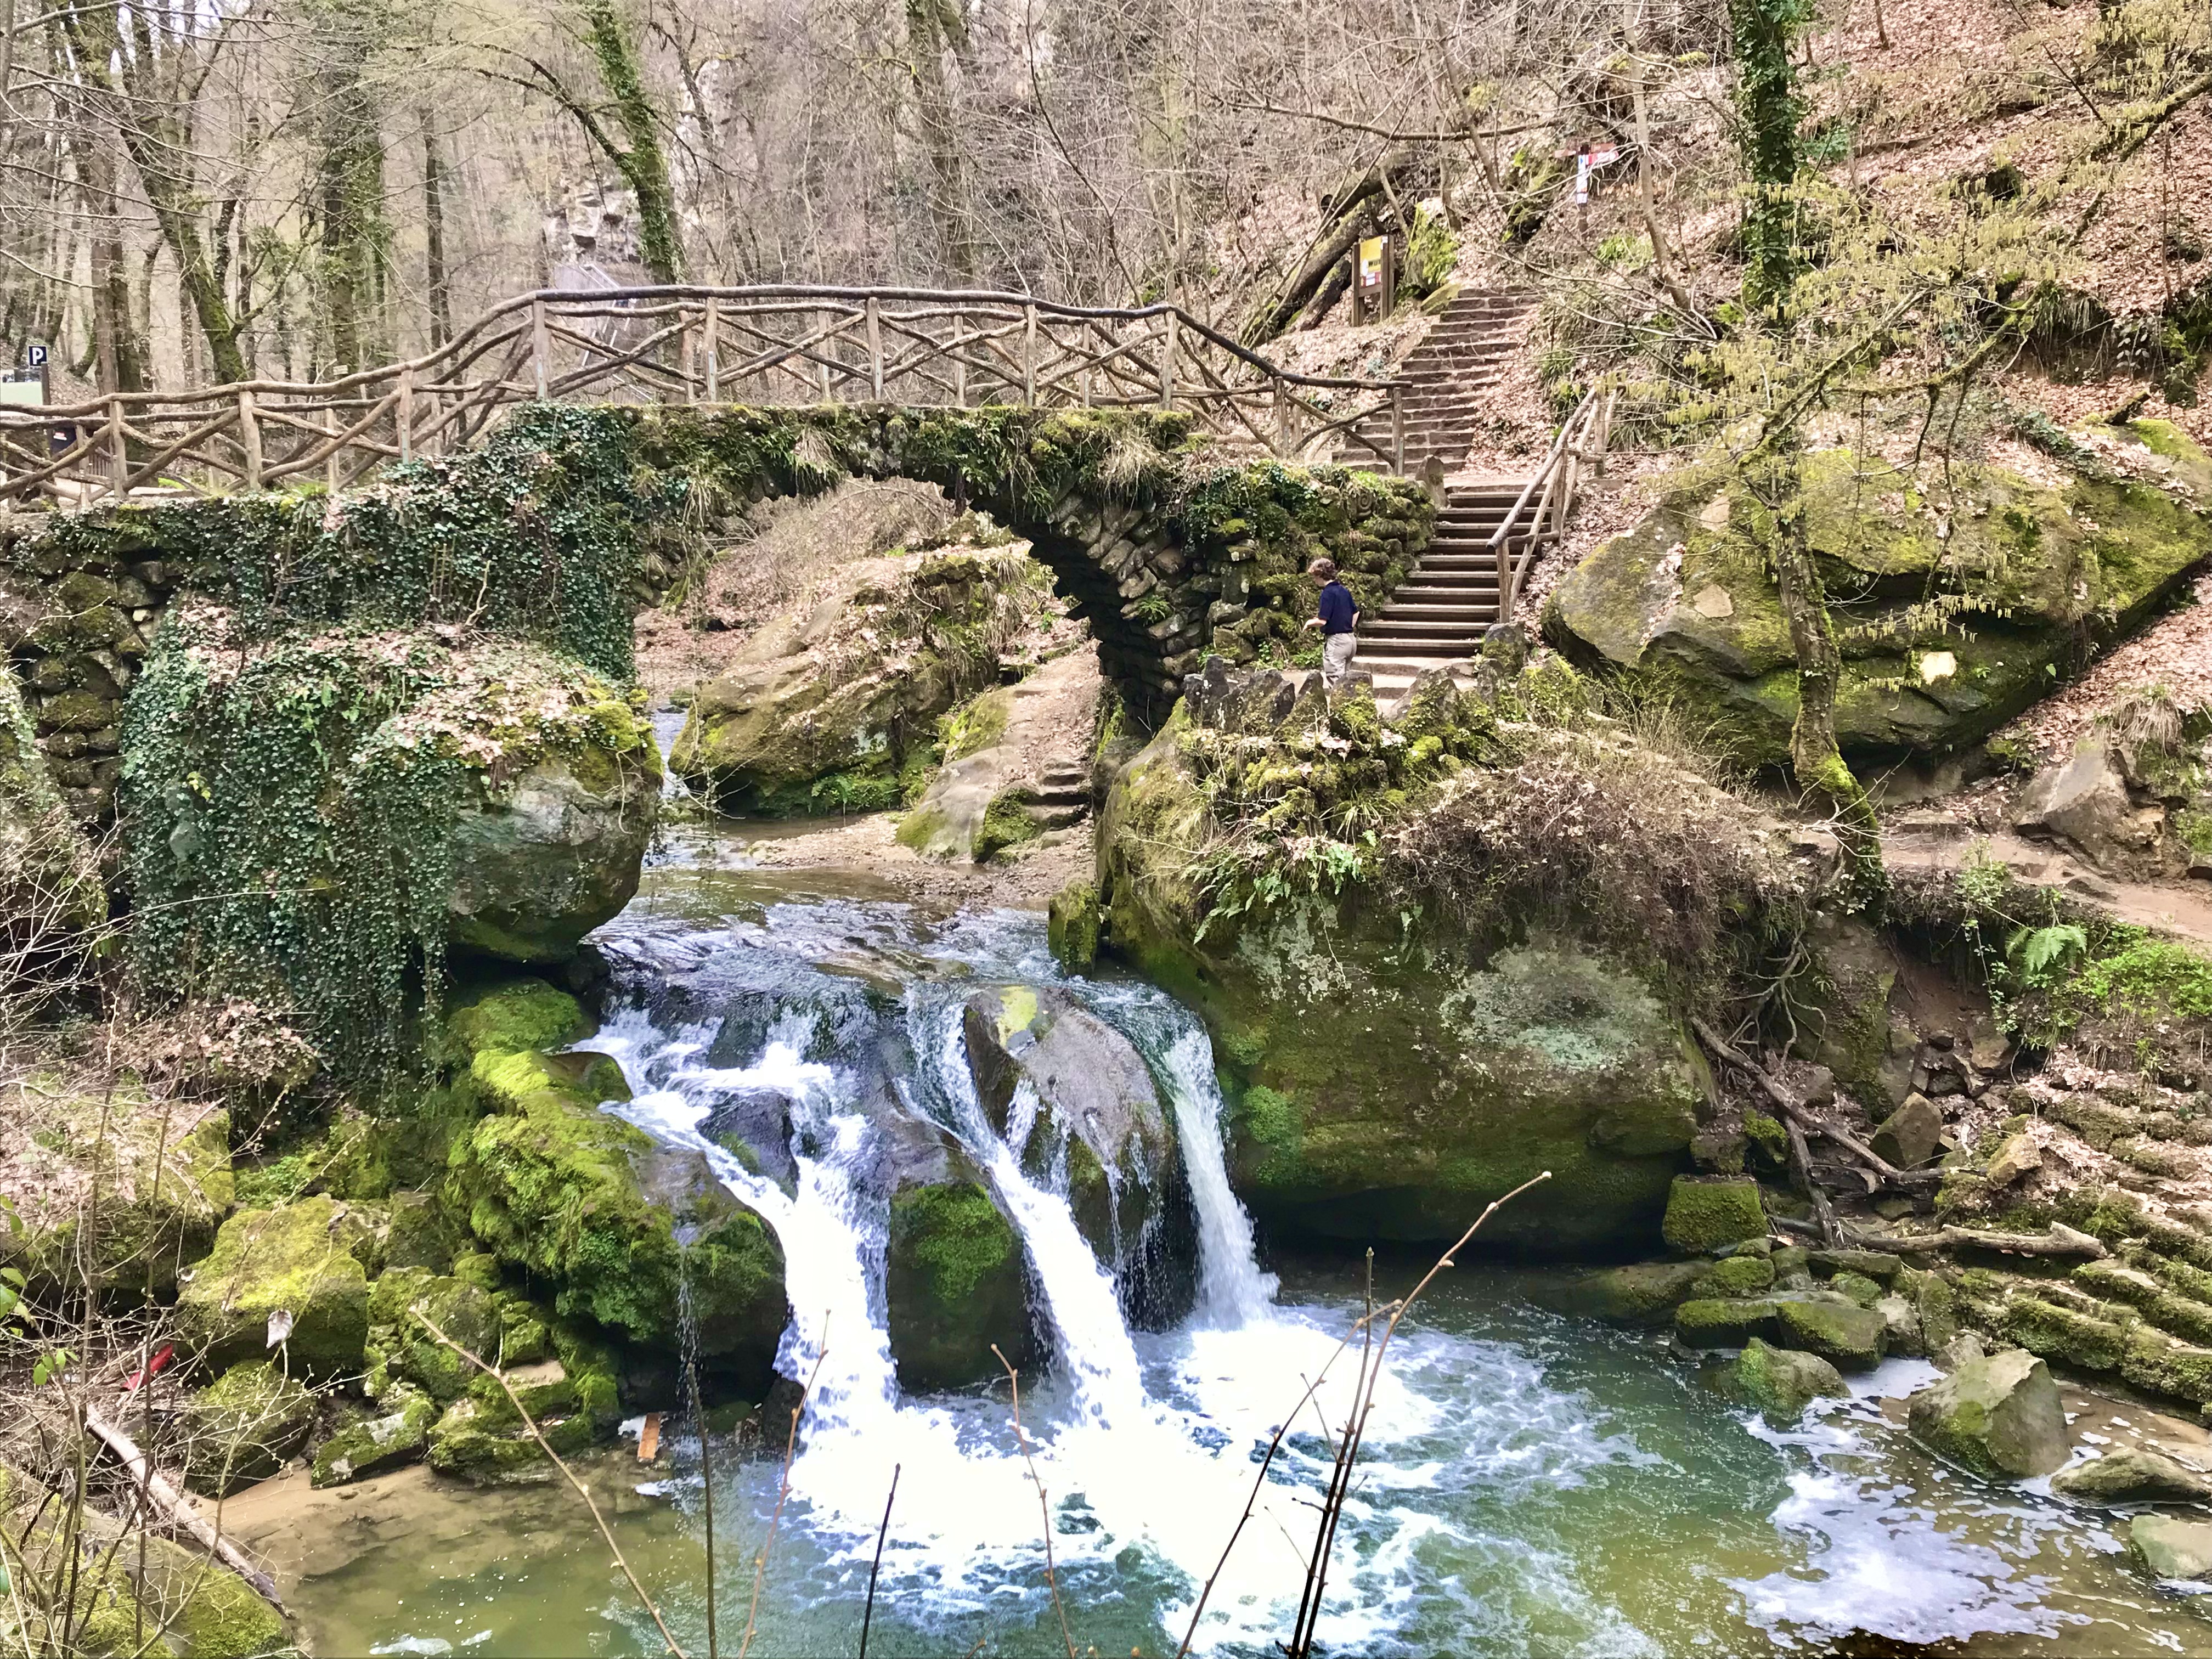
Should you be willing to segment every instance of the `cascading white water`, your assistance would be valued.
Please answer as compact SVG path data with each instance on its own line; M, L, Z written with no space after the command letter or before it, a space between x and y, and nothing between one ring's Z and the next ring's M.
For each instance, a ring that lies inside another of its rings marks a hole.
M1211 1044L1194 1022L1167 1047L1159 1060L1175 1111L1185 1169L1199 1224L1200 1316L1218 1328L1235 1328L1268 1318L1279 1287L1276 1279L1258 1267L1251 1219L1231 1187L1220 1130L1222 1104L1213 1070Z

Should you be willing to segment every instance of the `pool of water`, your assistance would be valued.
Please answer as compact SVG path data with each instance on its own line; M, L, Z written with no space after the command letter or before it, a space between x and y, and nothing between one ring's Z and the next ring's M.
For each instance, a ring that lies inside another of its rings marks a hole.
M589 1043L621 1060L636 1097L613 1109L670 1144L697 1146L780 1235L793 1311L779 1369L812 1379L786 1489L784 1420L711 1437L714 1651L787 1658L857 1652L865 1616L874 1656L1046 1653L1270 1655L1291 1626L1358 1354L1340 1346L1369 1298L1402 1296L1426 1263L1354 1261L1268 1255L1226 1183L1211 1054L1198 1023L1162 994L1126 979L1061 975L1033 915L928 912L889 900L864 873L738 871L678 859L665 862L599 941L616 967L606 1025ZM1539 1311L1525 1271L1470 1265L1441 1274L1391 1348L1330 1566L1318 1644L1328 1655L1660 1656L1923 1652L2040 1656L2212 1653L2212 1607L2150 1585L2126 1560L2114 1516L1971 1480L1926 1456L1899 1431L1897 1401L1933 1371L1896 1360L1784 1432L1725 1402L1657 1340ZM291 1477L234 1502L232 1524L268 1556L318 1653L649 1656L664 1645L576 1493L564 1485L468 1492L417 1471L316 1494ZM1131 1329L1113 1278L1083 1243L1050 1177L1031 1177L979 1109L960 1050L960 1002L977 983L1052 984L1121 1031L1148 1060L1176 1121L1196 1249L1197 1311L1168 1331ZM1025 1246L1048 1360L1021 1380L1020 1429L1007 1388L917 1396L899 1389L884 1331L881 1270L888 1202L869 1151L891 1102L955 1139L991 1178ZM621 1550L686 1655L708 1653L708 1504L696 1426L676 1415L653 1464L617 1449L582 1468ZM771 1085L792 1100L791 1175L774 1182L699 1138L697 1125L719 1098ZM887 1498L892 1498L872 1616L867 1589Z

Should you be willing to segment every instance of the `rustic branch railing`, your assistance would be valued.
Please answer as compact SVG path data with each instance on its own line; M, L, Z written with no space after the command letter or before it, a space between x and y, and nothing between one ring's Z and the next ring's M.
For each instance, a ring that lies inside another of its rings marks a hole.
M1497 561L1500 619L1511 619L1520 588L1540 548L1563 537L1585 463L1601 477L1608 442L1615 392L1609 385L1589 391L1562 426L1547 457L1489 540Z
M1404 471L1402 386L1391 379L1315 376L1285 371L1171 304L1116 309L1063 306L1009 293L914 289L672 285L584 292L536 291L495 307L428 355L318 384L258 380L196 392L118 393L72 405L0 410L0 500L84 505L150 490L215 495L318 476L335 491L390 461L449 453L473 441L502 406L537 398L665 404L878 402L939 407L1148 408L1183 410L1230 447L1298 461L1345 434L1382 469ZM1363 416L1389 408L1392 439L1379 443L1356 430Z

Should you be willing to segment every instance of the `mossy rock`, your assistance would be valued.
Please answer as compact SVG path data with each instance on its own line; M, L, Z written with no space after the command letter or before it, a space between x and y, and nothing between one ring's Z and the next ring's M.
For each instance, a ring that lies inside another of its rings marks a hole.
M186 1486L203 1495L220 1497L277 1474L302 1447L313 1424L314 1398L305 1386L265 1360L233 1365L211 1385L188 1396L179 1414Z
M885 1293L890 1345L903 1389L915 1392L965 1387L1004 1375L994 1344L1016 1368L1026 1367L1031 1345L1024 1256L1019 1237L979 1182L908 1187L892 1199L885 1264Z
M1775 1347L1754 1335L1737 1358L1722 1373L1721 1388L1733 1399L1759 1410L1768 1421L1780 1426L1795 1424L1814 1399L1825 1397L1848 1397L1850 1390L1834 1365L1815 1354Z
M1986 1478L2027 1478L2053 1473L2068 1462L2069 1437L2057 1387L2043 1359L2015 1348L1966 1362L1947 1376L1914 1394L1908 1401L1908 1420L1912 1434L1947 1459Z
M526 1411L554 1455L567 1457L610 1438L620 1416L615 1362L609 1350L568 1327L556 1324L552 1335L556 1354L502 1367L501 1380L473 1370L465 1395L451 1402L428 1431L427 1462L440 1473L480 1485L532 1484L554 1478L555 1471L522 1420Z
M1778 1314L1783 1298L1769 1297L1754 1298L1698 1298L1683 1302L1674 1310L1674 1333L1686 1346L1695 1348L1740 1347L1755 1337L1774 1339L1779 1336Z
M1626 966L1570 935L1541 935L1494 949L1449 927L1408 927L1397 900L1357 883L1333 898L1289 898L1261 912L1212 920L1189 873L1210 842L1210 811L1180 742L1188 715L1181 712L1118 776L1102 817L1099 840L1107 932L1115 953L1199 1013L1210 1030L1230 1111L1226 1138L1232 1181L1257 1218L1277 1234L1361 1241L1446 1242L1457 1237L1491 1201L1548 1170L1551 1176L1490 1219L1480 1243L1562 1256L1614 1255L1651 1237L1686 1154L1705 1096L1704 1065L1657 995Z
M1665 1261L1633 1264L1592 1270L1560 1284L1544 1285L1534 1294L1541 1304L1559 1313L1632 1324L1664 1323L1677 1304L1688 1298L1707 1273L1705 1263Z
M70 971L94 945L95 933L108 918L107 899L96 856L76 815L67 808L36 740L34 727L12 670L0 670L0 939L11 950L33 952L27 965L36 967L42 957L60 971ZM49 697L49 725L62 724ZM112 718L101 718L95 726L112 725Z
M416 1460L424 1452L428 1429L439 1415L438 1405L422 1391L401 1383L387 1390L374 1413L347 1423L314 1449L311 1462L311 1484L318 1488L343 1484Z
M75 1295L88 1275L98 1289L163 1298L174 1292L179 1272L207 1254L235 1197L228 1113L202 1104L158 1101L128 1077L105 1097L70 1094L52 1079L33 1074L0 1091L0 1109L19 1141L14 1153L21 1177L17 1229L0 1227L0 1264L22 1271L40 1291L64 1286ZM83 1200L94 1189L100 1197L96 1208Z
M483 982L458 989L447 1003L443 1047L447 1064L467 1068L479 1055L558 1050L588 1036L591 1027L574 997L540 980L526 978Z
M1787 1299L1776 1310L1784 1345L1815 1354L1847 1370L1868 1370L1880 1364L1887 1350L1888 1326L1881 1313L1844 1300L1807 1297Z
M1778 1274L1771 1259L1746 1254L1721 1261L1705 1271L1697 1281L1696 1294L1700 1297L1754 1297L1763 1295L1773 1287Z
M442 1405L465 1393L475 1370L466 1359L431 1334L432 1326L464 1348L495 1364L506 1359L506 1299L471 1285L417 1267L391 1267L375 1281L368 1303L369 1331L365 1350L369 1391L380 1397L396 1382L420 1389Z
M363 1263L379 1246L374 1217L322 1194L270 1209L239 1212L222 1224L212 1250L179 1293L176 1309L179 1336L200 1366L219 1371L266 1354L271 1316L289 1313L293 1324L283 1341L292 1371L319 1379L357 1371L362 1363L368 1326L368 1276Z
M1054 893L1048 908L1048 943L1052 954L1063 969L1072 973L1087 972L1095 963L1100 945L1101 914L1097 889L1093 882L1079 880L1070 883Z
M453 1144L446 1194L476 1238L501 1261L553 1286L554 1310L562 1317L587 1319L635 1342L672 1348L678 1341L681 1285L687 1280L700 1350L764 1389L787 1315L781 1247L763 1220L729 1194L701 1154L661 1146L640 1129L599 1109L601 1101L628 1097L619 1070L602 1055L480 1053L471 1065L468 1083L494 1109ZM691 1243L678 1246L679 1228Z
M1708 1179L1681 1176L1671 1183L1661 1231L1668 1244L1688 1255L1705 1254L1745 1240L1765 1237L1770 1228L1756 1182L1741 1178Z
M2081 477L2054 489L1995 466L1956 477L1956 499L1923 501L1887 463L1838 449L1807 454L1802 464L1806 534L1833 594L1853 594L1835 708L1836 736L1848 755L1953 751L1981 739L2022 709L2077 659L2082 636L2111 637L2138 623L2212 548L2212 522L2160 483ZM1671 496L1632 531L1599 547L1564 579L1546 607L1547 632L1579 656L1607 663L1676 703L1749 763L1784 764L1797 703L1795 654L1771 576L1749 538L1731 530L1737 499L1707 489ZM2168 456L2130 428L2103 429L2149 473L2203 478L2211 463L2185 437Z

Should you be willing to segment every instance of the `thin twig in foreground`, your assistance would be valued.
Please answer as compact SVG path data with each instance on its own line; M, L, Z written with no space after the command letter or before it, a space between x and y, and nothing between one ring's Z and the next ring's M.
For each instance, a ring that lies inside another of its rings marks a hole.
M1395 1304L1379 1340L1374 1344L1371 1365L1363 1358L1363 1369L1346 1425L1317 1536L1318 1545L1301 1604L1299 1619L1284 1650L1291 1659L1310 1659L1317 1622L1322 1610L1328 1561L1339 1522L1388 1350L1400 1323L1433 1279L1443 1270L1455 1265L1454 1258L1500 1207L1552 1176L1547 1170L1491 1203L1452 1246L1443 1253L1407 1296Z
M790 1489L791 1471L795 1452L797 1431L806 1403L826 1355L828 1321L825 1314L823 1344L798 1402L793 1406L777 1502L772 1513L769 1529L756 1558L756 1572L739 1658L745 1659L756 1636L757 1611L763 1586L767 1563Z
M695 1419L698 1425L701 1446L706 1577L706 1619L708 1659L719 1659L716 1620L715 1547L709 1433L694 1362L687 1364Z
M1078 1659L1056 1580L1056 1571L1052 1543L1052 1528L1046 1488L1036 1471L1021 1419L1018 1372L994 1342L991 1349L1006 1371L1012 1389L1013 1419L1018 1438L1031 1480L1036 1486L1040 1499L1048 1585L1062 1632L1067 1659Z
M895 1464L889 1493L872 1563L857 1659L866 1659L883 1551L902 1465Z
M662 1635L666 1651L679 1659L687 1659L647 1590L630 1567L587 1488L553 1449L526 1406L501 1371L446 1334L418 1306L408 1311L437 1341L495 1380L519 1414L527 1433L582 1498L616 1562Z

